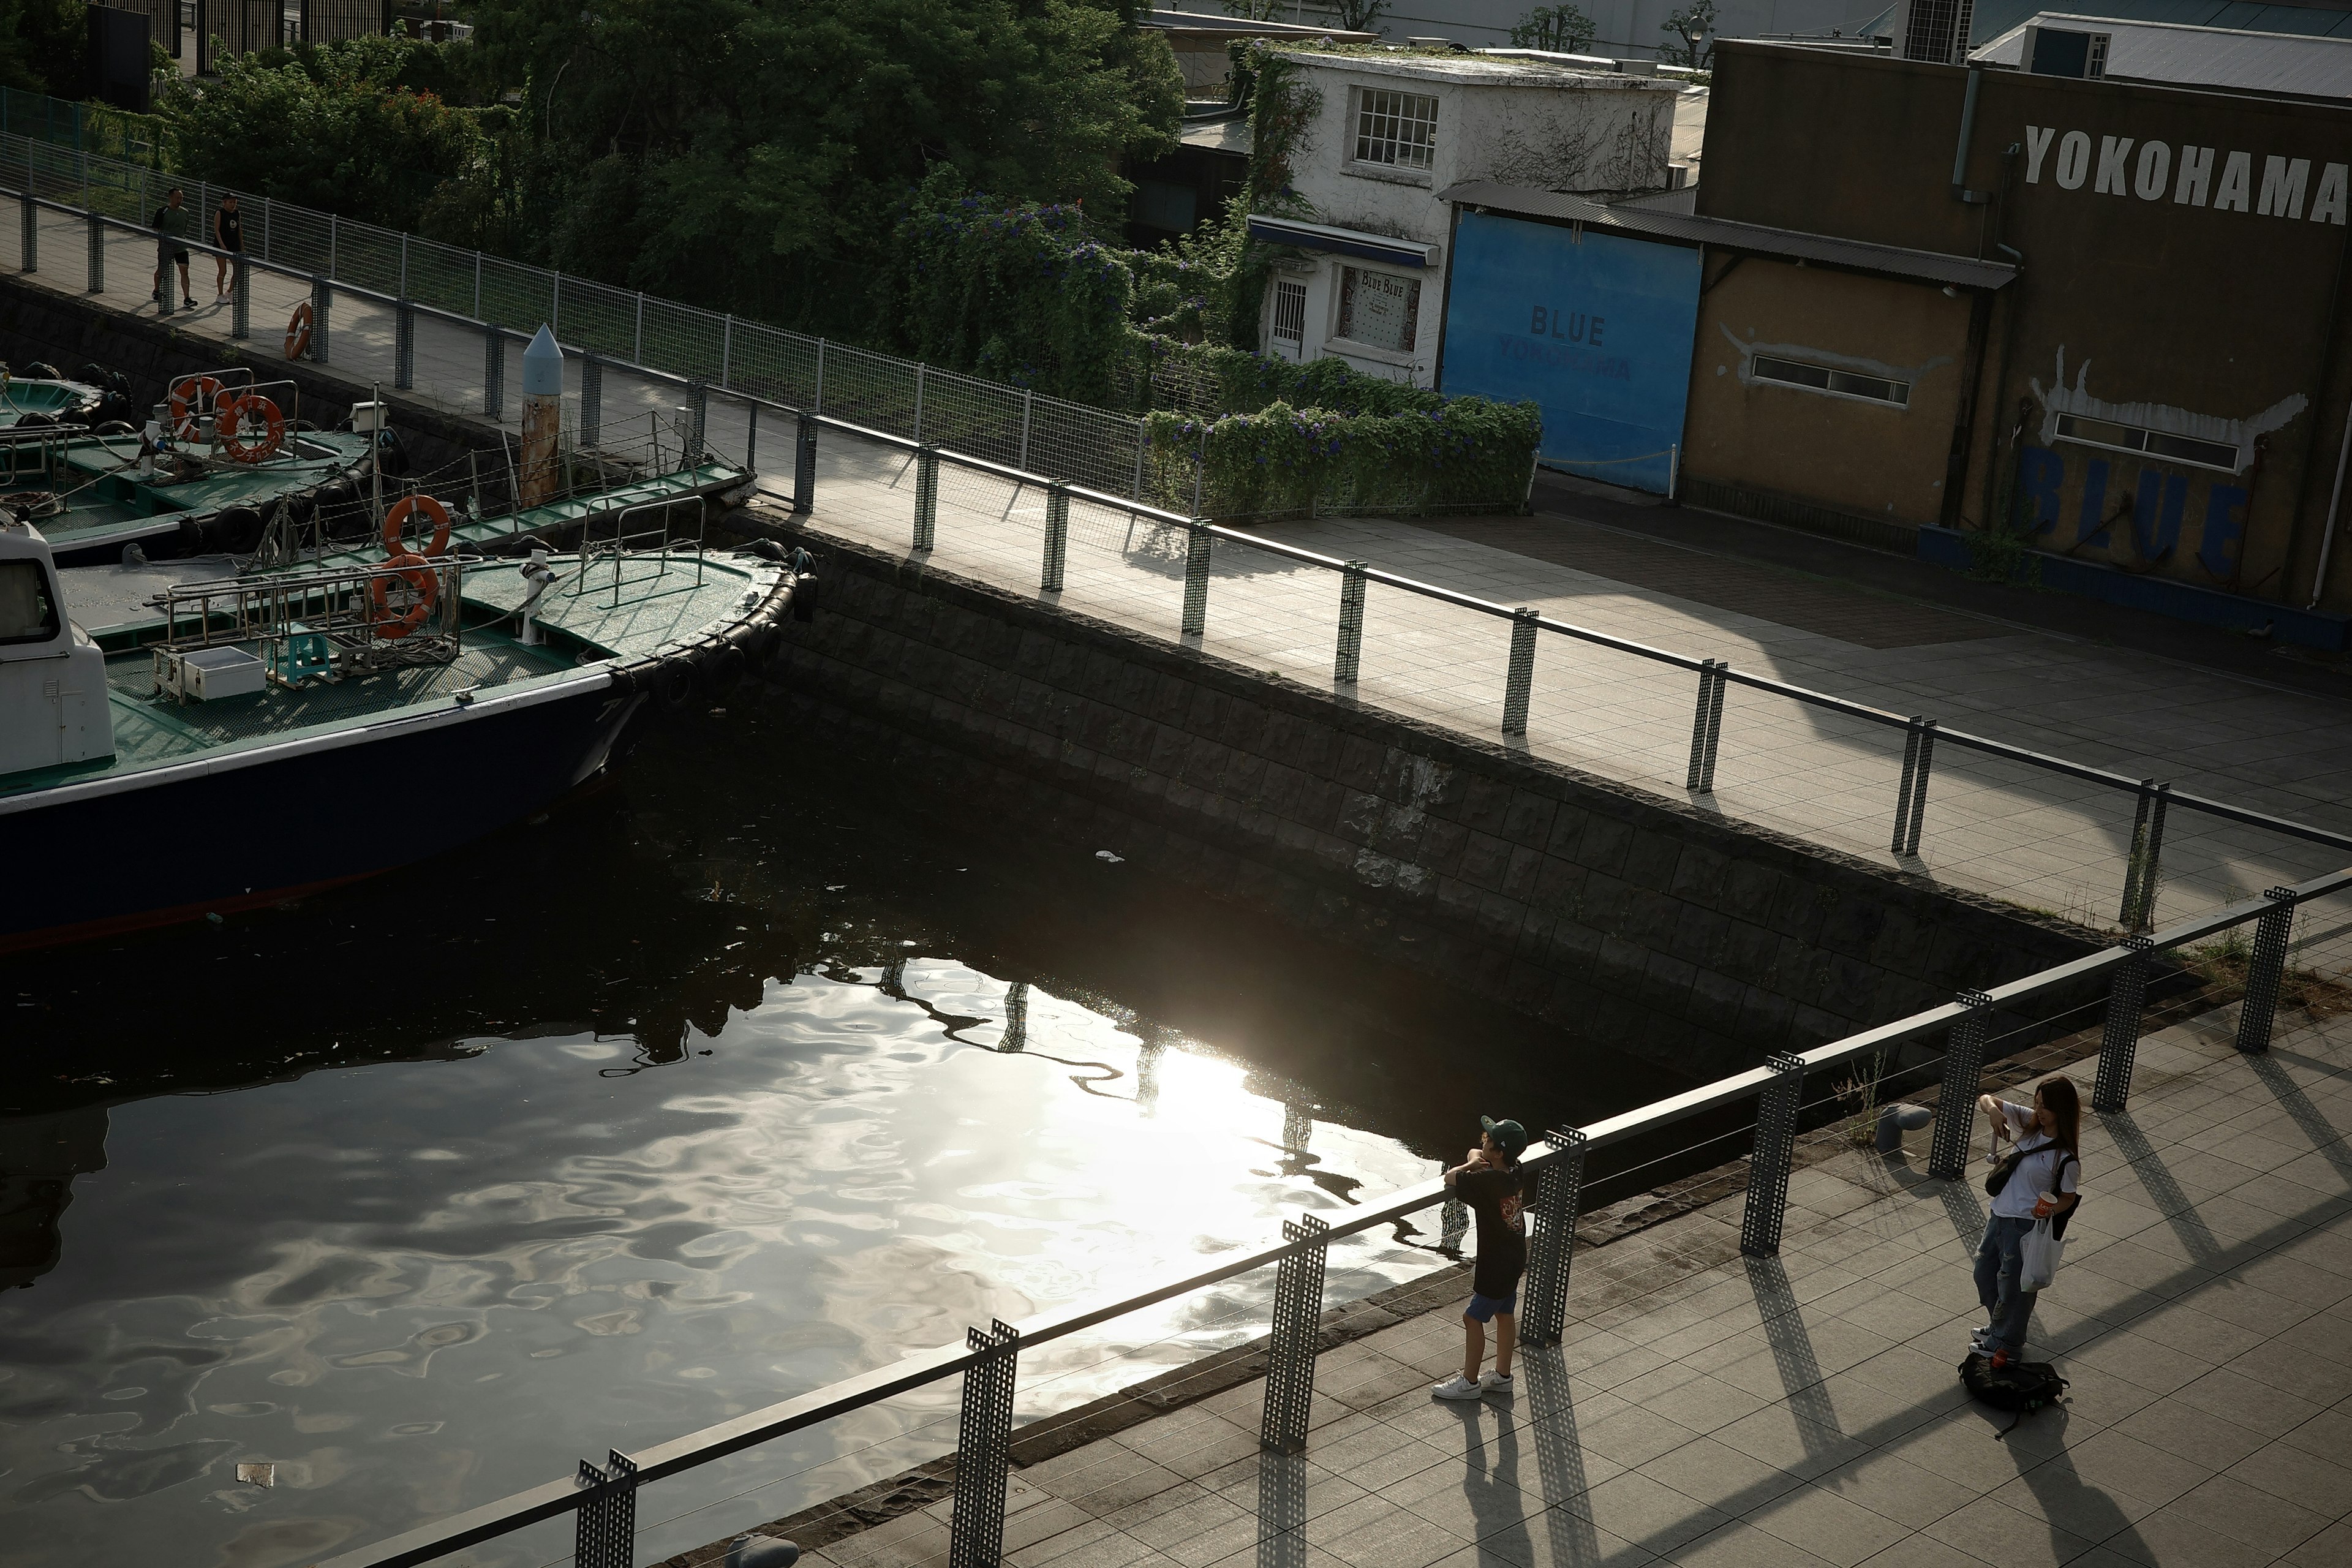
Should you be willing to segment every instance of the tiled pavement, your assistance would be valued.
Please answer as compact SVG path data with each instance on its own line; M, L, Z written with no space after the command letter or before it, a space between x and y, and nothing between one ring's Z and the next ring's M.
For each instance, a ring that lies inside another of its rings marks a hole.
M1376 518L1269 524L1281 540L1660 647L1727 658L1737 667L2227 800L2352 832L2352 810L2339 782L2352 767L2352 708L2347 702L1686 551L1688 597L1667 591L1679 581L1672 548L1559 519L1558 549L1528 541L1529 521L1494 520L1494 543L1480 542L1475 520L1434 528ZM1888 847L1901 755L1900 734L1734 688L1726 708L1716 791L1696 805L1957 886L2101 926L2116 919L2134 812L2130 797L1939 746L1919 858L1896 858ZM1539 647L1527 749L1538 755L1668 796L1682 796L1696 682L1684 672L1549 637ZM1342 697L1496 739L1509 636L1499 621L1377 586L1368 598L1360 681ZM1332 574L1240 547L1218 547L1210 591L1205 651L1330 691L1339 584ZM1083 505L1073 508L1066 585L1048 602L1175 640L1185 551L1180 532ZM2172 918L2337 866L2342 854L2174 811L2168 828L2159 913ZM931 566L1034 594L1044 540L1044 494L946 468ZM898 554L910 548L913 473L903 453L829 433L822 438L814 528ZM475 334L421 318L415 342L418 399L478 417L484 405L482 346ZM391 379L391 313L342 296L333 314L333 372ZM85 280L80 230L51 215L35 282L78 294ZM2352 964L2352 927L2334 907L2303 911L2304 963ZM619 432L681 395L606 371L605 428ZM111 245L110 305L130 309L143 296L151 251L126 235ZM262 363L299 290L292 281L257 274L253 318ZM709 437L722 455L741 455L751 440L743 408L717 400ZM788 486L787 432L772 415L758 432L772 492ZM226 305L173 318L181 331L226 337ZM520 353L509 346L507 414L519 416Z
M2226 1009L2144 1041L2132 1110L2085 1128L2085 1200L2059 1278L2036 1318L2033 1350L2073 1380L2069 1401L1995 1437L2008 1420L1967 1401L1955 1373L1978 1310L1968 1263L1985 1215L1979 1186L1924 1178L1924 1140L1902 1160L1855 1153L1797 1173L1780 1258L1740 1258L1737 1198L1578 1258L1565 1345L1523 1355L1517 1399L1464 1406L1433 1400L1428 1386L1459 1359L1459 1318L1444 1308L1348 1344L1321 1358L1309 1450L1288 1459L1259 1453L1260 1381L1016 1471L1005 1542L1011 1568L1551 1568L1587 1563L1891 1568L2307 1565L2352 1563L2352 1024L2286 1028L2268 1058L2240 1058ZM817 1568L928 1568L946 1561L948 1504L827 1544L807 1560Z

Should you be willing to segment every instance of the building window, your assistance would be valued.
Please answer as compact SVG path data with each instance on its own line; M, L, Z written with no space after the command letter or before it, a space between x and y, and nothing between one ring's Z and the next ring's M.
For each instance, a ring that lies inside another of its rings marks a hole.
M1303 282L1279 279L1274 284L1272 334L1274 341L1303 349L1306 304L1306 287Z
M2099 79L2105 77L2110 39L2110 35L2091 35L2087 54L2085 76L2090 79Z
M1341 268L1339 312L1336 336L1371 347L1402 353L1412 352L1417 337L1417 321L1422 285L1420 280L1348 267Z
M2150 429L2063 414L2056 420L2056 435L2063 439L2227 471L2237 472L2239 450L2235 445L2195 438Z
M1432 168L1438 100L1433 97L1370 89L1360 89L1358 107L1355 162L1423 171Z
M1752 362L1753 374L1759 379L1836 395L1907 407L1910 386L1908 383L1758 354Z

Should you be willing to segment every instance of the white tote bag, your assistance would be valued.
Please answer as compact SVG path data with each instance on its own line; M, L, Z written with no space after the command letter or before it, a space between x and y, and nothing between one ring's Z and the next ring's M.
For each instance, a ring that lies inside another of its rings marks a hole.
M2062 1256L2063 1240L2053 1234L2051 1220L2045 1217L2036 1221L2032 1229L2024 1235L2020 1243L2021 1264L2019 1288L2024 1290L2039 1290L2048 1288L2054 1279Z

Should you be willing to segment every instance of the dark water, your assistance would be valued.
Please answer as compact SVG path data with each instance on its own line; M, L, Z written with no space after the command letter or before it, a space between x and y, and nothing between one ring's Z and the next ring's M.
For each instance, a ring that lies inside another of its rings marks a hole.
M605 786L452 857L291 910L0 963L7 1069L1 1093L0 1491L13 1563L301 1563L569 1472L578 1458L641 1447L1046 1305L1118 1293L1267 1236L1279 1217L1423 1180L1472 1138L1481 1109L1542 1125L1585 1120L1681 1087L1656 1070L1577 1047L1465 994L1327 948L1073 847L1029 843L922 787L829 762L823 738L767 711L662 730ZM639 1508L647 1559L785 1512L952 1446L953 1383L648 1489ZM1269 1279L1250 1279L1024 1356L1024 1411L1062 1408L1260 1331ZM1435 1237L1403 1227L1334 1248L1333 1291L1359 1295L1433 1267ZM421 784L354 816L354 832L395 820L429 826L464 806ZM568 1550L566 1531L549 1526L468 1561L541 1563ZM273 1464L273 1487L239 1483L239 1463Z

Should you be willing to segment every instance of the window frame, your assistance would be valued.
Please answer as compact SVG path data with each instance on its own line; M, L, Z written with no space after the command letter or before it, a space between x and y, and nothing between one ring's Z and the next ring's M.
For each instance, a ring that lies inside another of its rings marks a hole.
M1349 153L1344 165L1351 171L1388 178L1433 180L1441 103L1438 94L1408 92L1401 89L1358 86L1350 89ZM1422 124L1421 117L1406 118L1412 105L1427 104L1426 138L1417 147L1425 160L1417 163L1393 155L1408 147L1398 135L1407 124ZM1391 134L1376 141L1367 137L1367 123L1381 114L1387 117ZM1368 145L1386 147L1392 155L1387 158L1365 155ZM1375 107L1375 100L1395 100L1395 105Z
M1904 412L1908 412L1914 384L1888 376L1874 375L1771 354L1751 354L1748 368L1751 382ZM1900 390L1901 397L1888 397L1839 387L1835 383L1841 376L1851 382L1870 382ZM1762 367L1768 364L1817 373L1824 379L1818 384L1809 380L1769 374Z
M45 627L33 633L16 636L0 636L0 647L19 647L55 641L67 627L59 586L52 571L46 569L39 560L26 556L0 561L0 573L20 566L31 569L47 610L47 618Z
M1373 354L1393 356L1400 363L1413 363L1419 342L1423 287L1427 279L1402 271L1390 271L1349 261L1339 263L1334 279L1330 308L1331 329L1327 342ZM1412 340L1405 347L1394 348L1367 340L1347 335L1352 306L1350 278L1367 275L1394 279L1407 286L1406 298L1412 330Z
M1307 282L1302 279L1277 277L1273 279L1269 321L1269 341L1274 343L1288 343L1303 353L1307 306ZM1295 305L1295 329L1289 335L1285 334L1286 301Z
M2063 412L2054 416L2053 438L2075 444L2121 453L2155 463L2173 463L2234 475L2243 471L2242 448L2234 444L2182 436L2109 419L2100 419ZM2180 443L2231 455L2227 463L2177 452L2154 450L2147 444L2152 439ZM2139 436L2141 446L2105 440L2080 433L2080 426L2085 423Z

